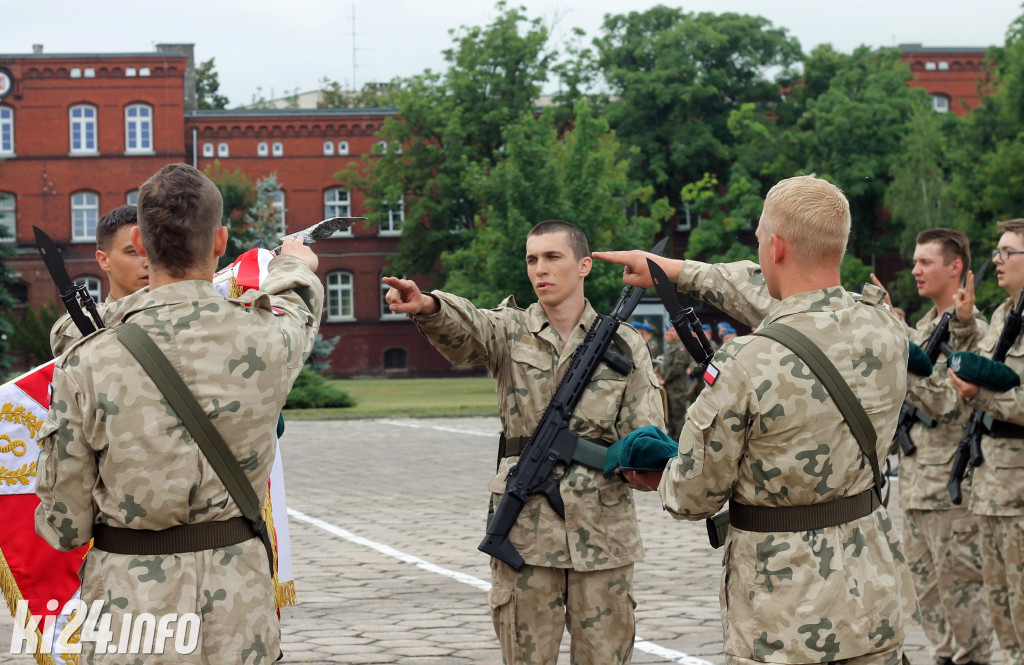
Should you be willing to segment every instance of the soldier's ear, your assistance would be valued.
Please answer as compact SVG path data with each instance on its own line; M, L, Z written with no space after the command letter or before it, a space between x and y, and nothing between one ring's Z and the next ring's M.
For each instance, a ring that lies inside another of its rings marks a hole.
M98 249L95 253L95 257L101 269L105 272L110 272L109 258L106 252Z
M146 257L147 255L141 237L141 233L139 227L136 225L129 230L130 240L136 252L141 256Z
M591 257L587 256L580 260L579 268L581 277L585 277L589 275L592 269L593 261Z
M219 257L225 254L228 240L228 230L226 226L221 226L216 231L214 244L215 256Z

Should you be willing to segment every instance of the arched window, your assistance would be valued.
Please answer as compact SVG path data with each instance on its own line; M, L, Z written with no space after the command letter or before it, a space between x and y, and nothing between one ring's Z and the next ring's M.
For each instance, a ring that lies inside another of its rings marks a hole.
M932 107L936 112L943 113L950 111L950 99L947 95L941 94L934 94L932 97Z
M404 370L407 366L407 353L405 349L399 348L392 348L384 351L383 358L383 365L385 370Z
M267 157L269 153L268 144L265 142L259 142L257 146L257 153L259 157Z
M76 284L81 284L85 286L89 294L96 303L102 302L102 283L99 278L91 276L81 276L72 281Z
M153 138L153 112L151 106L144 104L133 104L125 107L125 128L126 152L133 153L153 153Z
M81 104L71 107L69 111L70 129L70 150L72 154L97 154L97 115L95 106Z
M349 145L348 141L338 141L338 155L344 156L349 154Z
M272 156L277 157L283 156L283 142L274 142L272 145Z
M95 192L81 191L71 195L71 207L72 241L95 241L96 225L98 220L99 198Z
M323 154L326 156L334 156L334 145L333 141L327 140L329 141L324 141L323 146Z
M213 158L215 154L215 149L213 143L204 143L202 147L202 156L205 158Z
M227 158L230 156L229 149L229 144L225 142L220 142L217 147L217 153L219 158Z
M401 226L404 219L404 197L400 197L397 202L382 202L378 231L379 236L394 236L401 235Z
M278 211L280 226L280 231L282 235L286 234L286 218L285 195L283 190L278 190L274 195L273 208Z
M349 321L354 320L353 297L353 274L346 271L337 271L326 274L326 305L328 321Z
M324 196L324 218L339 217L351 217L350 193L340 187L325 189ZM352 237L352 230L350 228L345 230L336 232L332 237Z

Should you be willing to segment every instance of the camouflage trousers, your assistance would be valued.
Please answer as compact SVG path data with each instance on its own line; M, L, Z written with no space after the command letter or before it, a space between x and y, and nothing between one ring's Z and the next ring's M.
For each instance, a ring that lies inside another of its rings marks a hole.
M982 526L982 554L985 585L988 591L988 603L995 632L1002 650L1004 665L1024 665L1024 516L984 516Z
M910 664L904 657L902 646L893 649L837 661L826 662L826 665L893 665ZM726 665L765 665L760 661L742 658L726 654Z
M911 570L922 616L922 627L932 646L932 655L938 664L950 659L955 663L990 663L992 654L992 625L988 609L982 575L980 519L961 508L944 510L905 510L903 541L905 556Z
M526 565L518 572L496 559L491 558L492 587L488 595L494 627L500 641L504 665L555 665L563 633L567 626L570 636L570 664L575 665L626 665L631 661L635 632L633 586L633 564L607 570L579 572L572 569L539 567Z

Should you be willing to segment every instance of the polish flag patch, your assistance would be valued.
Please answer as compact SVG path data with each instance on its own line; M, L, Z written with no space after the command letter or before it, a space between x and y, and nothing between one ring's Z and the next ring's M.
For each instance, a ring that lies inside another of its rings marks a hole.
M710 363L707 366L703 375L703 378L707 385L712 386L715 382L719 374L719 371L717 367Z

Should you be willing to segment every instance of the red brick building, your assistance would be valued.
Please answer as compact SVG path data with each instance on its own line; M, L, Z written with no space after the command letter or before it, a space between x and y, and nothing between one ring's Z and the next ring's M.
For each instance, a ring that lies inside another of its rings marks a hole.
M907 63L915 78L909 85L922 88L932 95L933 108L941 113L951 111L960 116L965 115L980 103L978 84L983 75L984 61L987 49L981 48L935 47L924 47L920 44L902 44L897 47L901 52L901 60Z
M60 245L71 278L86 285L99 300L107 295L107 283L94 258L96 221L109 210L135 199L140 184L167 163L186 162L202 170L216 161L229 172L239 168L254 181L274 173L283 191L278 201L285 229L291 233L329 216L361 216L365 210L359 193L345 190L332 174L371 151L378 141L373 135L386 117L395 113L390 109L332 110L311 109L206 111L196 110L192 45L160 45L151 53L85 54L42 54L0 55L0 221L12 234L18 255L7 262L21 276L15 297L32 308L52 299L59 302L57 292L36 250L32 227L38 225ZM396 375L436 375L457 372L422 337L406 318L386 311L379 277L389 257L397 251L402 211L398 204L382 228L358 226L318 245L319 273L328 293L321 330L325 338L340 336L329 372L339 376Z

